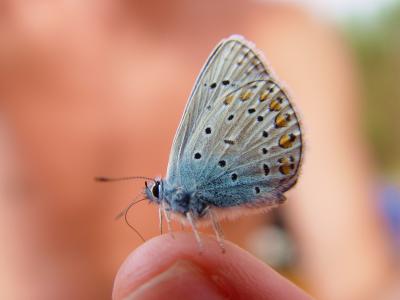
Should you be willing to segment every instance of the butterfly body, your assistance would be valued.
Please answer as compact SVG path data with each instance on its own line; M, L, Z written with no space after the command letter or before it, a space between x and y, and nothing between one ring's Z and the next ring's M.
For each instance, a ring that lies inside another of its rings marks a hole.
M201 199L196 193L196 189L193 187L178 185L171 185L168 181L162 180L157 180L153 183L146 184L145 194L149 200L164 206L167 210L179 215L185 216L189 212L193 213L193 216L200 217L204 214L206 207L204 199Z

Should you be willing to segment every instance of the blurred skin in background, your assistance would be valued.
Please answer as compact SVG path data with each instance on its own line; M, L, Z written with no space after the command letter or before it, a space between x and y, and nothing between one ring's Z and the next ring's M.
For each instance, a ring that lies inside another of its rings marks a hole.
M155 176L164 174L173 136L194 81L207 56L219 40L234 33L242 34L262 49L273 68L287 86L303 120L306 145L306 157L297 189L290 193L283 212L298 245L301 259L298 268L303 288L320 299L378 299L393 286L395 276L385 234L374 207L374 171L359 131L359 86L351 55L336 32L297 7L275 3L244 1L103 1L42 1L38 3L23 1L2 1L0 12L0 166L1 193L0 214L0 299L109 299L114 276L124 257L142 241L122 222L114 222L113 216L138 194L143 185L142 181L107 185L94 184L92 177L99 175L115 176L134 175ZM157 213L155 207L142 203L130 211L130 222L147 238L158 234ZM246 248L246 234L264 221L265 215L223 224L227 238Z

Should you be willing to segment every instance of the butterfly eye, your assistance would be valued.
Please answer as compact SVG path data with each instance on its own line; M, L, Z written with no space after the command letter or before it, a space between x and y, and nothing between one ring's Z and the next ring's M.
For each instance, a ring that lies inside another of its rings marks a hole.
M159 182L156 182L154 186L152 188L152 193L154 197L158 199L159 197Z

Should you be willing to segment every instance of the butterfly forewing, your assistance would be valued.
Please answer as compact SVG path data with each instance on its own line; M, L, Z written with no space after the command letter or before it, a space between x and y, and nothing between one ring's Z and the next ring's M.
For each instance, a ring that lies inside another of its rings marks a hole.
M179 177L181 159L190 140L200 120L211 111L217 99L223 95L235 90L246 82L269 78L269 73L260 59L258 54L254 51L249 43L239 36L233 36L222 41L215 49L210 56L197 79L175 136L169 160L167 178Z

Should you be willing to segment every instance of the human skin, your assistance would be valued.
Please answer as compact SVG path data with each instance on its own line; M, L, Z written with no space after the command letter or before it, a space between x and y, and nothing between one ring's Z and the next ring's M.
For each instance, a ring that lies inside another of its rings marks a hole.
M204 248L201 252L192 233L177 233L173 238L169 233L152 239L139 247L129 255L120 268L115 278L113 294L113 300L132 299L148 300L153 299L240 299L285 299L308 300L312 298L285 278L280 275L267 265L257 259L249 253L230 242L226 242L226 252L222 252L215 238L203 235Z

